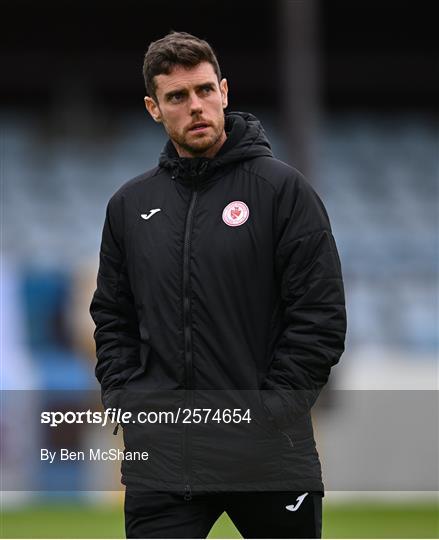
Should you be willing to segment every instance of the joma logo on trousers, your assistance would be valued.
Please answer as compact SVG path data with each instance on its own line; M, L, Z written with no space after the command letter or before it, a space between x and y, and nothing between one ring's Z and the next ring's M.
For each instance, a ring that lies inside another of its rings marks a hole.
M296 499L297 503L294 505L287 505L286 508L288 510L294 512L298 510L298 509L301 505L303 501L308 494L308 492L307 492L302 495L301 495Z

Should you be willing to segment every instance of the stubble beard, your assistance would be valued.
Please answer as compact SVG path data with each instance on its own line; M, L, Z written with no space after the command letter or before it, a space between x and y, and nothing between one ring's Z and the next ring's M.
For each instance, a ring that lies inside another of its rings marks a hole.
M194 157L199 157L203 155L216 145L221 138L224 130L224 118L220 125L212 126L211 127L215 132L210 136L203 136L191 143L188 141L187 132L183 134L175 133L168 133L171 140L176 144Z

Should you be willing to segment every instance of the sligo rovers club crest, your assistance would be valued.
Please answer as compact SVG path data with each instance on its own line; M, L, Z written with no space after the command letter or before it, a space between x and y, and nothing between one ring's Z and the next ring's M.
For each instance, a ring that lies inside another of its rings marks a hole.
M242 225L246 222L249 216L249 208L244 202L240 201L233 201L226 206L223 211L222 216L223 221L229 226L233 227Z

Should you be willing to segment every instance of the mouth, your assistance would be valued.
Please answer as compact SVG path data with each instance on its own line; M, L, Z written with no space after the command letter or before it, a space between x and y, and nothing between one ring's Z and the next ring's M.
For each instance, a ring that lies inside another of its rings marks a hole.
M188 130L188 131L193 132L200 132L206 129L211 125L206 122L196 122L198 123L194 123Z

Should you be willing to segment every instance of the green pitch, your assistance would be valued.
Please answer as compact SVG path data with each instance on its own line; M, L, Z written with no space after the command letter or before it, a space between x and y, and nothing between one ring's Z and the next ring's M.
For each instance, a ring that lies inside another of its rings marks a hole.
M324 505L324 538L439 538L439 528L438 507L433 504L407 503L402 504L374 503L328 504ZM0 538L124 538L122 507L112 507L108 509L86 505L49 504L16 511L2 511ZM212 529L209 538L242 538L226 514L223 514Z

